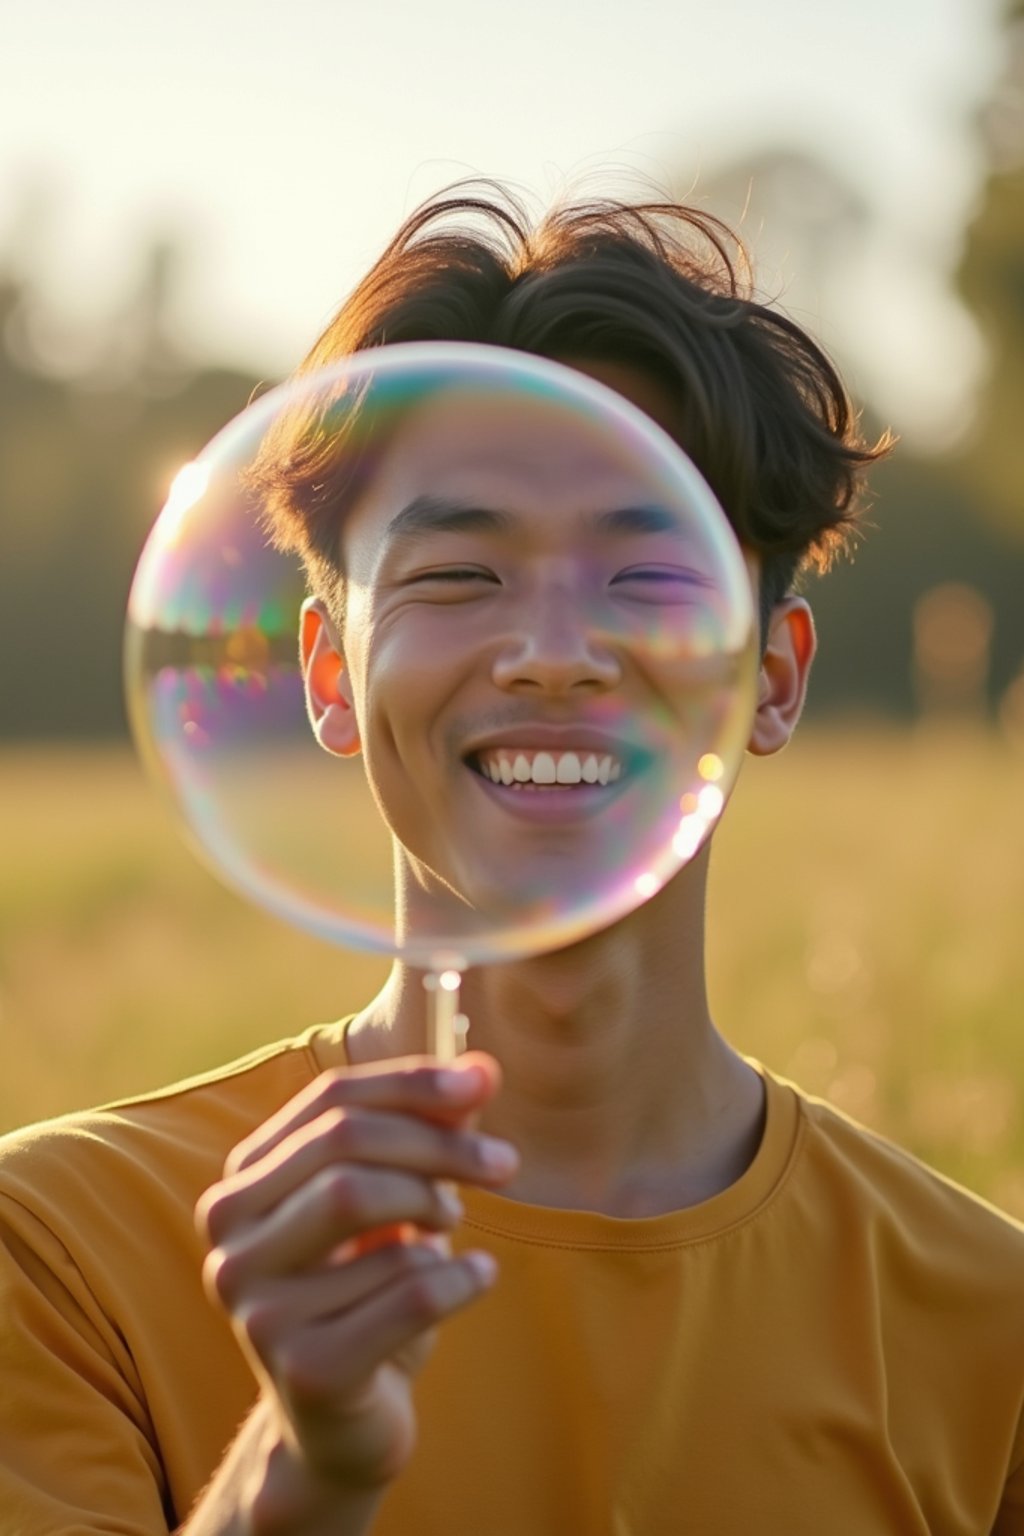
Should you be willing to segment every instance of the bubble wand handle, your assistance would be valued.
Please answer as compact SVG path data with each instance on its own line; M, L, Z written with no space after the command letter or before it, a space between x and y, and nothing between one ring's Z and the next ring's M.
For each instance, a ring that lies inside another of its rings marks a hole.
M455 1059L465 1048L468 1019L459 1010L461 978L459 971L449 968L439 972L430 972L424 978L424 986L428 995L428 1049L438 1060L445 1062Z

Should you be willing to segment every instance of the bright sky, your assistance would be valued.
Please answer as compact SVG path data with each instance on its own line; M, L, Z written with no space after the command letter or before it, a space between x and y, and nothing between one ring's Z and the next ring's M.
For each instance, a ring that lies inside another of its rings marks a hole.
M0 95L0 253L9 241L28 183L45 177L53 197L39 236L45 289L71 322L109 317L138 272L141 244L152 232L180 229L189 245L178 310L189 348L279 373L292 366L407 212L438 186L469 172L510 178L544 199L584 176L588 192L623 188L601 173L623 165L684 187L777 138L825 153L852 179L877 219L870 239L843 271L842 292L822 293L819 330L850 359L853 388L869 388L902 431L942 440L980 366L980 345L945 285L983 168L971 118L1000 67L995 0L525 0L501 7L471 0L185 0L13 0L3 15L4 88Z

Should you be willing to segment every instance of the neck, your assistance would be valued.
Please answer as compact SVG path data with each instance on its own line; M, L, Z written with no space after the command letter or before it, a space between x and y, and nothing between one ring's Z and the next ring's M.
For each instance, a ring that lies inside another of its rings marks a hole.
M470 1046L491 1052L502 1066L503 1088L484 1113L481 1128L515 1142L522 1158L520 1174L503 1193L532 1203L599 1210L615 1215L653 1215L706 1199L735 1181L749 1164L761 1134L762 1090L756 1075L717 1033L708 1011L703 964L704 855L633 915L604 932L554 954L469 972L463 980L462 1006L470 1020ZM421 1052L426 1029L421 973L397 966L383 991L348 1032L350 1049L356 1061Z

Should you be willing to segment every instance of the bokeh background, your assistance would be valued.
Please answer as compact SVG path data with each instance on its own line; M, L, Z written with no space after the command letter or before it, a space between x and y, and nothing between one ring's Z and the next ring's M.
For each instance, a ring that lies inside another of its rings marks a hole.
M902 443L876 476L872 531L853 560L811 588L822 648L801 737L776 761L749 765L717 840L711 907L711 994L721 1026L734 1042L1024 1218L1024 7L1020 0L774 0L523 1L511 11L464 0L358 6L351 2L43 0L5 12L0 139L0 1128L152 1087L361 1005L382 968L284 930L221 889L184 848L136 766L127 738L120 682L123 614L134 562L174 474L253 393L290 370L402 219L427 194L463 175L502 177L541 205L560 195L632 194L643 179L736 224L752 250L762 290L815 333L839 361L870 427L892 426Z

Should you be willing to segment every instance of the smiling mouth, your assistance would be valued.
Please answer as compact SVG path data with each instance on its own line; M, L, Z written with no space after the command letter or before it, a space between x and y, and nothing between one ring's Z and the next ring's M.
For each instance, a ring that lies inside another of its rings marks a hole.
M614 754L589 751L535 749L524 747L484 749L466 760L474 771L494 784L521 791L542 790L551 791L568 790L578 786L605 786L616 782L623 773L623 760Z

